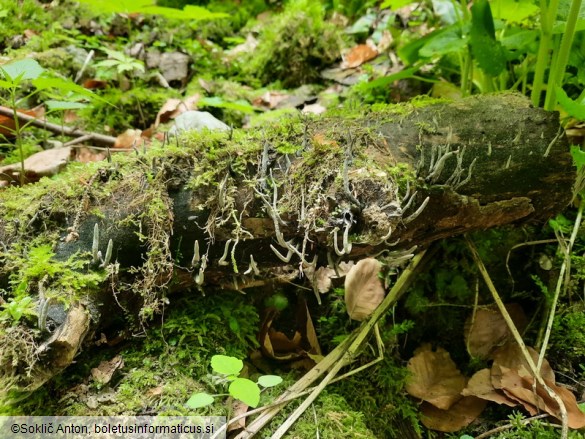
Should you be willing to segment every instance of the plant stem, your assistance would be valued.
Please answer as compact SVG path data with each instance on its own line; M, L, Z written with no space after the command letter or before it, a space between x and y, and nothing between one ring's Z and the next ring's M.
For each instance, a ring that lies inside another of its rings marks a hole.
M16 94L16 88L11 86L10 91L10 106L12 110L14 123L14 131L16 144L19 151L19 156L20 160L21 170L19 174L19 180L20 186L24 186L25 177L24 156L24 152L22 142L21 129L20 124L20 120L18 116Z
M548 84L544 108L546 110L553 111L556 105L556 86L562 86L562 82L569 56L570 49L572 45L575 33L576 24L579 17L579 12L582 4L582 0L573 0L570 9L567 20L565 32L563 33L561 43L557 53L555 55L556 58L551 67Z
M559 0L551 0L551 4L547 5L547 0L540 0L541 18L541 34L534 79L531 95L532 102L535 107L539 107L541 94L544 87L544 74L549 62L549 54L552 44L552 28L557 12Z

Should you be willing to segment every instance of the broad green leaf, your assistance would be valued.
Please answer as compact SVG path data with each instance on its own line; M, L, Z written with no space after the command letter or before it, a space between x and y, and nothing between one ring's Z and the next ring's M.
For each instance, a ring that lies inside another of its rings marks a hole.
M584 121L585 119L585 105L576 102L570 99L562 87L556 86L556 92L557 100L560 106L571 116L579 120Z
M391 75L379 78L370 82L366 82L355 85L357 91L363 92L380 87L384 87L387 86L395 81L412 77L419 69L421 66L417 65Z
M232 382L229 387L229 391L230 395L239 400L243 402L247 405L251 407L257 407L260 399L260 389L257 384L250 380L245 378L238 378Z
M507 58L503 47L500 42L492 39L485 35L477 36L471 38L472 54L474 58L478 63L479 67L487 74L493 76L499 75L506 68L506 60Z
M480 0L475 2L474 2L471 8L472 16L472 34L474 33L486 35L495 40L495 29L490 5L487 0Z
M441 56L450 53L455 53L465 49L467 45L467 42L462 33L460 25L452 25L445 29L446 30L429 41L419 50L419 56L429 58L436 56Z
M273 387L280 384L283 380L280 376L272 375L263 375L258 378L258 384L266 388L269 387Z
M88 105L80 102L61 101L53 100L48 100L44 102L50 110L62 110L79 109L86 108Z
M243 367L243 361L234 357L222 355L214 355L211 360L211 365L213 370L217 373L227 375L238 375Z
M36 60L30 59L23 59L18 61L17 61L6 64L0 66L1 71L3 71L9 78L13 80L19 77L22 80L26 80L38 78L45 70Z
M516 29L513 28L507 31L501 42L505 49L509 51L516 51L523 56L530 52L535 52L538 46L537 41L540 32L536 29L532 30Z
M102 13L128 13L135 12L149 4L154 5L156 0L77 0L81 3L89 4L91 8L97 12Z
M116 66L120 63L119 62L118 60L108 59L110 60L104 60L97 63L96 62L96 67L105 67L107 68Z
M585 167L585 151L582 151L579 146L573 145L572 145L570 150L575 166L579 169L583 168L584 165Z
M169 18L183 20L211 20L225 18L229 17L229 14L209 11L205 8L198 6L186 5L183 10L172 8L157 6L149 6L141 8L136 11L147 14L160 15Z
M525 21L539 12L540 8L534 4L534 2L530 0L497 0L492 3L492 11L495 17L495 18L505 20L510 23L520 23Z
M195 409L199 408L204 407L213 403L215 399L210 395L206 393L197 393L192 395L186 403L186 406L192 409Z
M485 0L477 0L471 8L472 16L472 27L470 33L470 41L473 57L478 63L480 68L487 74L492 76L496 76L504 70L506 66L506 56L505 51L500 42L495 40L495 29L489 1Z
M8 16L9 11L6 9L0 9L0 18L3 18Z
M418 61L422 58L419 53L421 48L428 44L433 40L439 38L443 34L449 31L450 27L445 28L436 30L428 34L421 38L418 38L403 46L398 48L397 52L400 58L408 65L413 64Z
M394 10L398 9L409 4L415 2L412 0L386 0L380 5L380 9L392 8Z
M51 89L51 88L60 90L61 91L65 91L77 93L84 96L91 97L96 96L91 91L69 80L57 77L52 77L44 76L33 80L32 82L35 87L39 90Z
M97 95L91 91L67 79L56 77L42 76L32 81L33 84L38 90L55 89L61 92L70 92L75 93L89 99L95 99L108 104L112 105L109 101Z

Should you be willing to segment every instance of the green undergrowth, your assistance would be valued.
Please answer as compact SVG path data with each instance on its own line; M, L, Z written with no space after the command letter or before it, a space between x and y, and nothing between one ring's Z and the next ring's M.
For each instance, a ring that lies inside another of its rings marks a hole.
M240 292L220 291L200 297L185 296L173 302L163 319L164 324L150 326L143 338L127 341L120 347L96 348L90 353L83 353L68 370L18 404L0 407L0 414L55 415L71 416L134 415L145 413L155 413L159 415L197 415L226 416L228 410L225 399L220 398L211 406L196 410L189 410L184 404L194 392L202 391L223 393L211 379L210 360L213 355L220 354L246 359L251 350L257 348L256 333L260 322L256 308ZM322 438L378 438L368 427L365 415L352 408L344 397L333 389L322 392L313 409L308 410L291 429L290 437L312 437L318 431ZM90 378L90 370L102 361L110 359L119 354L124 360L124 368L107 384L100 384ZM280 393L285 386L289 386L301 376L295 372L282 372L285 381L279 389L268 389L262 396L262 403L268 403ZM275 431L300 402L291 403L264 431L263 435ZM252 377L258 374L248 362L247 368Z
M264 85L278 81L286 88L296 87L303 84L307 84L318 80L320 70L332 64L338 57L345 38L341 30L332 24L324 20L324 8L319 2L307 0L290 1L282 13L272 18L270 24L263 26L259 38L259 44L258 49L248 55L242 63L242 71L245 77L257 78L260 83Z

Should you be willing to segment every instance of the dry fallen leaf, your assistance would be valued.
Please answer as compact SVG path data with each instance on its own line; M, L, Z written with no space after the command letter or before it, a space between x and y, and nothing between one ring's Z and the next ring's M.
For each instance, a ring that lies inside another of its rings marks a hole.
M37 181L42 177L55 175L61 171L67 164L70 159L72 152L71 147L64 147L46 150L35 154L25 159L24 164L25 174L27 183ZM0 179L5 180L8 178L18 182L21 169L21 163L12 164L0 167Z
M368 61L378 56L378 49L367 44L361 44L356 46L355 46L343 57L344 59L341 66L344 69L354 68L359 66Z
M321 355L321 351L314 326L305 300L299 300L295 314L293 323L295 330L290 337L284 333L273 327L278 316L278 312L270 312L263 322L259 335L259 340L263 354L276 360L285 361L294 360L302 358L306 358L308 354L317 355ZM287 324L289 328L291 324L290 320Z
M466 388L460 393L464 396L474 396L485 400L507 405L511 407L518 405L518 402L509 398L501 391L494 388L491 379L491 369L485 368L475 373L468 382Z
M124 363L123 359L119 354L112 359L108 361L103 361L95 368L91 368L91 375L94 380L99 383L103 385L109 383L113 376L116 371L124 367Z
M158 112L154 124L154 128L158 127L161 123L165 123L172 119L174 119L182 113L187 111L196 110L198 102L201 97L198 92L182 100L174 98L168 99L163 105Z
M123 134L118 135L112 148L121 149L129 149L133 147L141 146L144 139L141 138L142 131L138 129L127 129Z
M541 385L535 385L533 376L519 376L516 370L509 369L502 366L501 369L502 374L501 379L502 390L509 396L517 398L520 403L532 414L536 412L536 409L541 410L560 420L560 409L557 403ZM585 427L585 413L581 412L577 404L575 396L567 389L559 386L548 380L545 380L546 385L561 398L567 411L569 428L578 429Z
M347 274L345 280L345 300L347 311L351 319L361 321L368 317L378 306L384 300L384 288L379 277L382 264L374 258L367 258L358 262Z
M461 392L465 387L466 383L466 379L457 368L455 364L446 350L439 348L433 353L429 344L425 344L420 348L415 351L415 355L408 361L407 368L411 374L406 386L406 390L410 395L428 402L438 408L446 410L462 398Z
M280 103L284 101L290 97L289 95L278 91L268 91L261 96L253 100L252 104L258 107L262 107L271 109L275 109Z
M502 366L516 371L521 376L532 376L530 369L523 356L518 345L513 341L512 341L494 351L493 356L494 362L492 368L495 366ZM540 372L543 378L554 383L555 381L555 377L554 372L548 361L544 359ZM527 349L531 356L534 363L537 365L539 353L533 348L527 345Z
M456 432L467 426L479 416L488 402L472 396L468 396L458 401L449 410L442 410L428 403L421 404L421 421L427 428L443 432Z
M495 305L478 309L474 316L470 316L465 323L465 340L468 351L471 356L483 359L488 359L496 348L512 338L512 334L497 307ZM522 332L525 328L528 321L521 307L517 304L507 304L506 308L518 330Z

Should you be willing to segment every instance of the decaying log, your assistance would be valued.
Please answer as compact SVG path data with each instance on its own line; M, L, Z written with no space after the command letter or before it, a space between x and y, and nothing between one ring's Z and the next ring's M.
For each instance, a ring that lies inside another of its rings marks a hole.
M316 119L293 118L260 132L209 133L187 136L165 148L124 159L123 164L105 164L90 177L86 175L75 199L56 200L55 194L38 195L36 211L25 211L16 219L13 212L0 217L0 239L4 244L4 261L26 248L26 240L36 233L59 234L61 239L54 243L54 260L65 261L86 256L86 270L103 273L103 283L81 299L76 293L74 305L67 314L54 301L46 307L48 323L80 345L64 351L64 359L49 358L46 353L56 335L50 335L34 349L38 360L28 378L24 372L17 378L20 388L34 389L68 365L81 344L90 341L97 328L107 325L111 310L122 304L145 318L155 312L173 275L180 280L180 288L209 288L214 285L243 289L271 279L294 278L301 270L311 274L314 268L373 255L399 260L435 240L466 232L520 221L545 220L561 210L571 201L575 170L556 114L531 107L525 97L504 94L422 106L410 105L367 112L360 116L342 115ZM73 318L81 307L90 310L91 320ZM47 304L32 286L28 293L39 295L39 308ZM7 205L6 198L12 190L0 194L0 205ZM111 261L105 260L109 241L113 249ZM49 193L60 185L46 182ZM0 369L10 359L0 357ZM57 281L50 277L47 286ZM75 321L75 329L66 326Z

